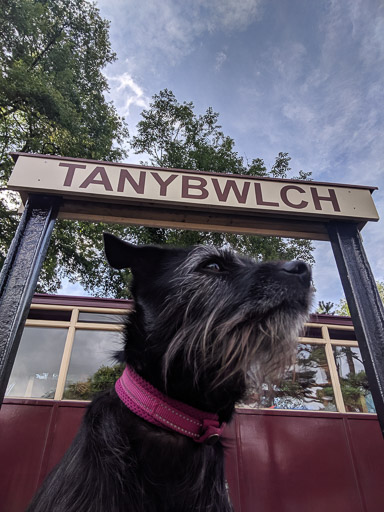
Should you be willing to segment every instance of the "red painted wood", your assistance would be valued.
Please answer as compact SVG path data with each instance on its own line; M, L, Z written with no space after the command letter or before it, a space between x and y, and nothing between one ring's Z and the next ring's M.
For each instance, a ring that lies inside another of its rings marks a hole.
M232 424L227 427L225 434L227 476L230 486L230 493L236 512L378 512L383 509L384 497L384 445L376 416L330 413L313 413L296 411L240 410ZM0 509L9 512L22 512L34 493L38 483L61 457L73 438L86 408L87 403L8 399L0 412Z
M239 477L238 470L237 451L236 442L237 444L236 433L236 423L234 422L226 426L223 435L223 444L226 456L225 465L226 478L229 485L229 491L232 503L236 511L236 512L240 511Z
M241 507L241 512L254 512L258 510L265 512L320 512L329 511L363 512L361 497L358 488L347 436L342 415L327 416L308 414L282 414L276 411L272 413L263 413L259 411L254 414L239 414L236 419L239 424L239 464Z
M44 294L34 294L32 301L32 304L50 305L61 305L75 307L87 307L108 308L125 309L130 310L133 305L133 301L129 299L109 299L107 298L103 299L92 297L58 295Z
M361 488L366 506L366 510L370 512L382 512L384 508L384 442L378 421L374 417L369 421L360 419L358 416L349 419L348 424L349 431L351 438L352 453L354 458L358 482Z
M51 415L53 410L52 405L17 405L4 403L1 409L0 420L0 509L7 512L23 512L35 492L37 486L50 426Z
M88 404L86 403L56 402L54 405L55 412L54 419L47 444L47 449L45 453L38 485L41 485L45 477L61 459L71 443L77 432Z
M126 309L129 311L133 306L133 301L130 299L115 299L77 296L44 294L35 293L33 297L32 304L49 305L59 305L75 307L88 307L109 308ZM333 315L321 314L311 314L310 317L309 322L323 324L353 326L351 318Z

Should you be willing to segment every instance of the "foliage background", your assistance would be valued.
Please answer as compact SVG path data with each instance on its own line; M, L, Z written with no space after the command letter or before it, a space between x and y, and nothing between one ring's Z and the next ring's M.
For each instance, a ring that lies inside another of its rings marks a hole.
M170 90L165 89L154 95L150 106L142 112L135 136L130 137L126 123L118 114L113 104L106 101L105 96L109 86L102 70L116 59L109 40L109 25L93 4L85 0L4 0L0 16L0 185L2 193L0 201L0 265L2 265L18 222L17 209L17 196L4 190L13 165L9 152L17 151L112 161L121 161L127 157L127 148L147 159L144 163L159 166L282 178L292 177L289 154L282 152L278 154L271 169L267 169L262 157L246 161L236 152L234 140L223 132L219 123L219 114L209 108L202 114L195 113L193 102L179 102ZM165 243L177 245L210 244L230 244L236 249L259 259L303 259L313 264L312 243L305 240L287 240L270 237L243 236L223 233L212 233L85 223L59 220L56 224L46 261L40 276L38 291L54 293L58 290L64 277L81 284L87 291L100 296L124 297L128 296L129 272L112 270L107 266L103 253L101 233L106 230L137 243ZM295 178L310 179L310 174L300 170Z

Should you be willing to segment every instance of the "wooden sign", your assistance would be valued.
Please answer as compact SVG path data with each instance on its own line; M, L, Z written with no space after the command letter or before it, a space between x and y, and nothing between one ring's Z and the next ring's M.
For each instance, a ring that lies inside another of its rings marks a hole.
M378 216L371 194L375 187L323 183L297 180L282 180L246 176L149 167L19 153L14 155L17 161L8 185L10 189L19 191L24 195L32 193L58 195L63 198L63 216L74 218L69 214L80 213L82 219L95 220L98 207L103 213L103 220L120 221L124 218L124 208L128 206L128 217L132 216L132 207L165 208L175 208L180 216L180 209L193 212L218 213L229 215L238 214L298 221L342 219L364 223L370 220L378 221ZM105 210L114 205L112 219ZM89 205L89 212L84 210L85 203Z

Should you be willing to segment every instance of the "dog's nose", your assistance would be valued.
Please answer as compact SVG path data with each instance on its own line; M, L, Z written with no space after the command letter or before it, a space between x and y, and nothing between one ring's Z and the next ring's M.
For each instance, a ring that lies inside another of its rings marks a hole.
M309 284L311 279L311 267L304 262L299 260L294 261L286 262L281 265L280 271L284 272L297 277L302 281Z

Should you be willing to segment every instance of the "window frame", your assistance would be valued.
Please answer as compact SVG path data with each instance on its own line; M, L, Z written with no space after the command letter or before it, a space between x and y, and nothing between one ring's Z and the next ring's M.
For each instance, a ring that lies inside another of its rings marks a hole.
M54 400L66 402L90 402L86 400L63 399L63 397L76 330L103 331L123 331L124 317L130 311L131 307L121 308L74 305L36 303L31 305L31 309L38 310L62 310L71 311L70 321L61 321L38 319L27 319L25 327L43 327L66 328L67 332L64 348L61 359ZM376 413L364 412L350 412L346 410L343 397L338 373L333 351L333 346L347 346L359 348L357 340L330 339L329 329L344 331L354 331L353 325L339 324L335 323L336 317L329 317L329 324L325 318L321 318L316 322L312 321L306 322L305 327L321 328L322 338L313 338L305 336L298 337L298 343L324 345L325 349L332 387L334 391L335 401L337 411L316 411L320 413L335 414L343 413L352 414L368 414L376 417ZM121 315L122 323L100 323L79 321L79 312L97 313L115 315ZM18 398L36 400L36 397L11 397ZM239 409L248 409L247 405L240 405ZM45 398L39 398L39 400L53 400ZM314 411L301 411L308 414Z
M67 328L67 334L61 359L55 393L53 400L58 401L65 401L88 402L83 400L71 400L63 399L64 392L70 361L76 330L103 331L122 331L124 322L123 318L129 311L129 309L95 307L83 306L57 305L43 304L32 304L30 309L38 310L62 310L71 311L71 317L69 321L61 321L38 319L27 319L24 327L44 327ZM79 321L79 316L80 312L98 313L114 315L122 315L122 323L100 323ZM36 397L27 397L11 397L15 398L31 399L36 400ZM39 396L38 400L51 400L53 399L41 398Z
M347 414L368 414L372 416L377 416L377 413L363 412L351 412L346 410L341 388L339 377L333 351L333 346L347 346L359 348L357 340L353 340L331 339L329 333L328 329L354 331L353 325L336 324L333 322L327 323L323 321L317 322L310 321L305 323L305 327L314 327L321 328L322 338L312 338L304 336L300 336L297 343L304 343L314 345L321 345L325 346L325 350L330 376L331 382L335 397L336 411L315 411L320 414L338 414L342 413ZM315 412L310 410L299 410L305 414ZM252 409L244 405L240 405L238 409ZM296 409L279 409L279 411L293 411ZM270 408L264 408L260 407L259 410L270 410Z

